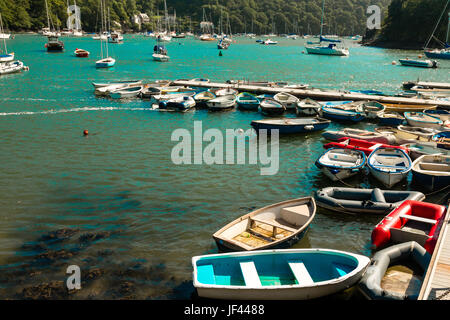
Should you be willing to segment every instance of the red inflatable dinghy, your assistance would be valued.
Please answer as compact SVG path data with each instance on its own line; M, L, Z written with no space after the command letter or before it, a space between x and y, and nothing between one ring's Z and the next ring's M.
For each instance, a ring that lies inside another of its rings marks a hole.
M356 150L364 152L367 156L371 154L374 150L380 147L400 149L404 150L409 155L409 149L401 146L393 146L379 143L371 142L364 140L357 139L345 137L339 139L335 142L328 143L324 145L324 149L335 148L339 148Z
M405 200L399 207L395 209L380 222L374 229L371 236L373 248L378 249L392 242L397 243L412 241L416 241L421 245L431 254L433 253L440 230L445 217L446 206L438 205L424 202L409 200Z

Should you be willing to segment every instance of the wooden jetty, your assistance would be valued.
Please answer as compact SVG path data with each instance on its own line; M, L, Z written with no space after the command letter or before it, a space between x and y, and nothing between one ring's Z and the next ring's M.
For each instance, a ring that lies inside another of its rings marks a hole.
M448 207L445 219L440 231L440 234L422 285L418 300L450 300L450 206Z
M288 93L300 98L310 98L321 101L345 101L349 100L356 101L377 101L381 103L392 104L416 105L441 106L446 108L450 108L450 101L400 97L371 95L333 90L315 89L297 89L280 87L262 86L246 84L241 82L235 83L223 83L186 80L176 80L171 83L171 85L210 88L232 88L241 91L259 94L267 94Z

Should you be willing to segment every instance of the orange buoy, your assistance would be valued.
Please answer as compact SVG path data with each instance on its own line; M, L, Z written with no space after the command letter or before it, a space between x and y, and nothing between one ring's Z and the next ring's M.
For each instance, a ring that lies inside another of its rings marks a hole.
M422 58L422 55L419 55L418 58Z
M83 132L84 136L87 136L89 134L88 130L84 130Z
M392 61L392 65L396 65L396 61Z

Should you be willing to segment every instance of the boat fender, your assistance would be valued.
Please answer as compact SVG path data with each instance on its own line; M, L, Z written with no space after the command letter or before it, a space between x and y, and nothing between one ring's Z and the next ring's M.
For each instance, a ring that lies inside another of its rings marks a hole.
M335 175L341 171L338 169L331 169L331 171L330 169L331 173Z
M304 127L306 130L313 130L314 128L314 126L310 125L308 125Z

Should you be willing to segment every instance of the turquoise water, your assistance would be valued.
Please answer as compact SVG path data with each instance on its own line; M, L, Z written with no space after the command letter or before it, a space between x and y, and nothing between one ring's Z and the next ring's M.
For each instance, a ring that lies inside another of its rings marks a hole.
M402 82L417 79L450 82L450 62L441 62L441 67L433 70L394 66L391 62L400 58L417 56L421 52L367 48L352 44L349 58L302 55L304 40L279 39L279 46L262 46L249 39L240 38L219 58L215 44L186 38L168 45L170 63L155 63L151 58L154 39L127 35L123 44L109 46L111 55L117 59L116 67L106 70L97 70L94 65L100 54L100 43L90 38L64 38L66 51L62 53L46 53L44 46L46 38L33 35L18 35L8 42L8 49L31 68L28 72L0 77L1 190L0 257L0 298L51 298L78 299L135 298L170 299L189 298L192 293L192 276L191 257L217 251L211 235L228 222L254 208L288 199L312 195L315 190L332 184L313 164L323 150L321 133L280 138L280 169L276 176L260 176L260 165L173 165L170 155L176 142L171 141L171 134L177 127L192 131L194 121L202 121L204 129L250 129L250 121L263 118L259 113L234 111L223 113L209 113L203 110L182 114L151 111L149 102L138 100L120 102L94 97L91 81L130 79L154 80L205 77L213 80L244 79L308 83L314 87L344 89L373 89L385 91L398 91ZM319 210L315 219L304 239L295 246L299 248L319 247L345 250L370 256L370 233L381 216L350 216ZM68 296L64 288L67 265L80 265L82 276L82 290ZM364 176L345 181L354 186L381 186L370 177ZM91 51L91 57L83 59L74 57L73 52L77 47ZM411 188L409 179L394 189ZM362 123L354 127L374 128L376 124ZM444 196L438 193L427 200L436 201ZM333 122L329 129L337 129L344 126ZM90 130L87 138L82 133L84 129Z

